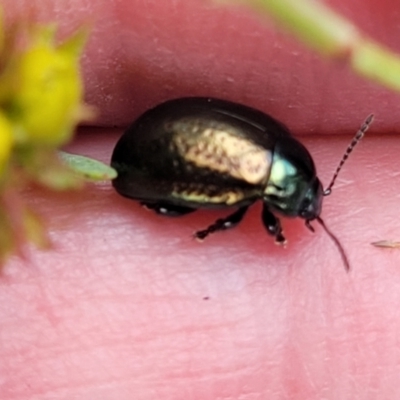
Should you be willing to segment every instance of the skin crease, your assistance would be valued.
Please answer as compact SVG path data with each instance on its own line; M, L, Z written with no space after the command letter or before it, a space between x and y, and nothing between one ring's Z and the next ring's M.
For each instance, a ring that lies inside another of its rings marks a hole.
M189 236L223 215L227 211L202 211L177 219L162 218L117 195L107 182L90 186L82 193L54 194L32 189L25 196L45 217L55 249L45 253L32 248L25 260L14 258L5 266L0 282L0 399L131 399L244 400L267 399L390 399L399 398L400 348L399 343L400 251L376 249L368 243L379 239L399 239L398 208L399 201L398 138L394 128L399 122L399 96L357 77L344 65L322 60L310 51L242 9L213 10L208 3L184 0L167 3L156 1L83 2L78 0L29 2L5 0L4 7L9 20L25 13L28 7L39 21L58 20L65 34L90 16L94 30L83 59L88 102L97 106L101 113L97 125L123 126L149 107L165 99L187 95L209 95L240 101L263 110L286 122L295 133L312 135L300 138L313 155L322 181L326 187L349 141L363 120L371 111L377 115L374 125L349 159L330 197L325 199L322 217L346 250L352 269L347 275L336 247L316 223L316 234L309 233L301 220L283 220L289 244L284 250L276 246L260 224L261 205L255 205L238 228L211 236L201 245ZM331 0L331 4L375 38L396 49L400 19L395 0L367 1ZM122 129L85 128L67 149L107 161Z

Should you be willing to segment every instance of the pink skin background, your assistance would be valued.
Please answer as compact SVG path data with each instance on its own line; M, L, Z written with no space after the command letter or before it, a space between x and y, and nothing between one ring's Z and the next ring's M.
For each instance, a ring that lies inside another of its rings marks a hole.
M154 400L363 399L395 399L400 397L400 250L375 249L369 242L382 239L400 239L399 208L399 150L400 95L354 75L346 64L324 60L270 23L241 8L216 8L201 0L27 1L2 0L8 19L30 15L41 21L58 20L63 37L84 22L92 23L92 33L82 61L88 101L101 111L95 127L85 127L67 149L107 161L124 126L149 107L165 99L190 95L217 96L257 107L284 121L308 147L318 167L320 180L327 184L353 134L370 111L376 114L376 122L348 161L331 196L325 199L322 216L345 248L353 270L346 274L338 250L318 225L313 235L300 220L283 220L288 247L277 248L260 223L261 204L255 205L238 228L214 235L201 244L191 239L191 233L208 225L227 211L202 211L177 219L162 218L117 195L107 182L89 186L81 193L52 194L32 189L25 197L41 211L49 227L54 250L45 253L31 248L27 260L13 259L4 267L0 282L0 398L10 400L88 400ZM331 5L374 38L400 53L400 9L397 0L330 0Z

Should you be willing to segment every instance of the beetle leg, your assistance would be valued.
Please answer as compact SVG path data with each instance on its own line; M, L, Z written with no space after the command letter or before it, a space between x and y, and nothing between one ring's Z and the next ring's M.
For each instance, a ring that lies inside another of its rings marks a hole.
M201 240L205 239L209 234L222 230L230 229L240 223L249 207L245 206L240 208L233 213L224 218L219 219L214 223L205 229L195 232L194 237Z
M142 205L147 208L151 210L153 210L158 214L174 217L180 216L196 211L196 209L188 207L173 205L165 203L151 203L141 202Z
M269 209L267 205L263 203L262 217L262 221L264 226L269 234L275 237L276 243L282 245L286 243L286 240L284 236L280 221Z

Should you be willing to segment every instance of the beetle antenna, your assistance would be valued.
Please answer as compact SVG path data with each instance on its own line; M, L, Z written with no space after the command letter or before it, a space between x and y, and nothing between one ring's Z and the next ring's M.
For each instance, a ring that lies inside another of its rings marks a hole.
M361 140L373 121L375 115L370 114L365 120L353 138L351 142L347 148L337 168L328 187L324 190L323 195L326 196L330 195L332 191L332 187L333 187L338 176L340 171L351 153L360 140Z
M332 239L340 253L345 269L348 273L350 270L350 265L346 254L339 240L328 228L325 224L323 220L318 216L316 219L331 239ZM306 221L307 228L308 227L312 226L308 223L311 221Z

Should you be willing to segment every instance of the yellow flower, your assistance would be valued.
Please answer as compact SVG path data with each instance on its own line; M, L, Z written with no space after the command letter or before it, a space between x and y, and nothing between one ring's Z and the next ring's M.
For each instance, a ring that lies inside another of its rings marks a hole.
M0 178L3 173L6 165L10 157L11 150L13 142L13 132L12 127L9 121L0 110Z
M54 41L55 31L53 27L42 27L35 31L30 45L27 50L16 58L16 68L13 73L15 86L13 97L11 101L12 116L17 126L21 128L17 138L24 143L54 146L60 146L69 140L76 124L80 118L82 109L81 103L83 90L79 68L79 56L86 36L82 31L69 39L63 45L55 46Z

